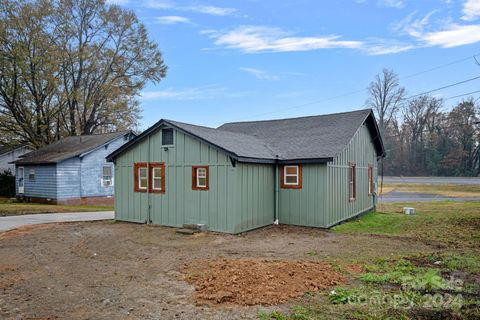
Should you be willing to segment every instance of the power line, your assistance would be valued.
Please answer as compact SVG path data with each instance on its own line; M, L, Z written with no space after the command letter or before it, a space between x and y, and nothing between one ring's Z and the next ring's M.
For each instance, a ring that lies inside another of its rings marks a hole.
M364 89L357 90L334 96L297 105L281 109L254 115L255 117L267 115L290 110L299 108L315 104L332 100L366 91ZM398 80L407 79L449 66L472 59L472 58L476 60L476 56L480 54L480 52L473 55L444 64L422 71L403 77ZM474 80L480 78L480 76L475 78L462 81L462 82L446 86L446 88L457 85ZM406 99L408 99L431 92L438 91L445 88L437 88L428 92L415 95ZM226 121L229 122L247 119L252 117L244 117Z
M446 101L447 100L458 98L463 96L472 95L470 94L480 93L480 90L476 90L478 91L475 91L467 93L454 96L443 99Z
M405 98L405 100L409 100L416 97L429 94L430 93L438 91L455 86L462 84L479 79L480 79L480 76L479 76L464 80L451 84L441 87L427 91L413 95L409 97Z

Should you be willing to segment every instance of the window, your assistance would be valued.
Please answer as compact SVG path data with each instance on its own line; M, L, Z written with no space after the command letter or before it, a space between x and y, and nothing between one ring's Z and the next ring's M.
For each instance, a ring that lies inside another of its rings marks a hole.
M368 167L368 194L370 197L373 193L374 188L373 179L373 166L369 164Z
M302 169L301 165L287 165L282 167L281 172L281 187L285 189L301 189L302 187Z
M29 181L35 181L35 171L34 169L30 169L29 172Z
M102 187L108 187L113 186L113 179L112 170L112 166L103 166L103 170L101 182Z
M147 192L148 190L148 164L146 163L135 163L134 166L134 191L137 192Z
M209 167L207 166L193 166L192 169L192 189L195 190L209 190Z
M154 193L165 193L165 167L164 163L149 163L149 167L150 185L149 192Z
M356 167L354 163L350 163L349 166L349 199L350 201L354 201L356 198Z
M173 129L169 128L167 129L162 129L162 146L173 146L174 144L174 134Z

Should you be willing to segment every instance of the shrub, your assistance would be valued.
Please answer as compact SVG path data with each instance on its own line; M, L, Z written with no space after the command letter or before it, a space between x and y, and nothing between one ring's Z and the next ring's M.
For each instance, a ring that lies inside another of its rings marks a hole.
M0 196L8 197L12 197L15 196L15 177L12 173L10 169L8 169L0 173Z

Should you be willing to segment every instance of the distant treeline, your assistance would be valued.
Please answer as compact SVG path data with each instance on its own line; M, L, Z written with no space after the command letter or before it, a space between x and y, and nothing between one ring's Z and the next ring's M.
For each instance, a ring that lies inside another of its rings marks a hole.
M385 160L385 175L428 176L480 176L480 112L473 99L461 102L448 112L441 112L444 107L442 100L426 96L422 96L408 102L404 108L400 110L399 115L393 118L389 125L385 128L384 138L388 155Z

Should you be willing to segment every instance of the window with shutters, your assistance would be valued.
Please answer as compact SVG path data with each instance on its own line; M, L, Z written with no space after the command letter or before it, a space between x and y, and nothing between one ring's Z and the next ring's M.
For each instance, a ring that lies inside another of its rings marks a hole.
M192 189L195 190L209 190L209 167L207 166L193 166L192 169Z

